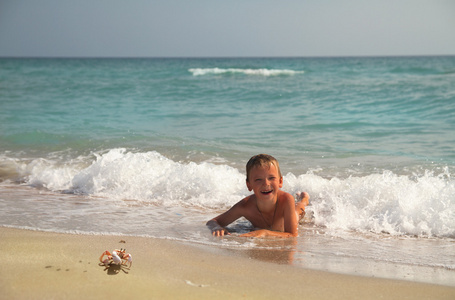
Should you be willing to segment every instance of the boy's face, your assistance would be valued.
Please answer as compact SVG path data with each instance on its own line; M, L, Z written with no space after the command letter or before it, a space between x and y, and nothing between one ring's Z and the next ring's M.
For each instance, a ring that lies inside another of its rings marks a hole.
M249 178L246 183L249 191L253 191L257 198L266 200L269 199L276 199L278 191L283 185L283 178L279 176L278 170L274 164L270 164L270 166L263 167L259 166L253 167L250 171Z

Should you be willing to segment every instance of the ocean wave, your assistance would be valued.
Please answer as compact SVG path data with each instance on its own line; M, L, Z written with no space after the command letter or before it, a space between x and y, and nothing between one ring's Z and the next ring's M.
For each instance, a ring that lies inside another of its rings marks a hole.
M134 201L136 205L167 207L193 207L209 211L226 209L249 194L245 184L245 175L235 168L224 164L215 164L208 162L197 163L193 162L186 163L173 161L154 151L148 152L134 152L123 149L113 149L91 157L91 163L78 159L74 161L59 162L48 158L35 159L28 162L15 161L16 173L23 177L22 181L30 185L55 191L99 197L115 202ZM442 173L436 174L429 171L422 175L409 176L396 174L390 171L358 177L334 178L322 177L310 171L297 176L291 173L284 176L284 190L292 194L305 190L311 194L311 202L308 211L313 215L315 224L333 230L368 232L383 234L428 237L444 237L455 238L455 182L446 168ZM9 160L10 168L14 160Z
M211 75L230 74L258 75L263 76L278 76L285 75L289 76L290 75L303 74L305 71L298 71L286 69L267 69L263 68L259 69L253 69L231 68L194 68L187 70L195 76Z
M455 238L455 182L450 176L447 168L443 173L437 174L427 171L423 176L414 176L398 175L390 171L358 177L350 177L342 179L336 177L329 179L311 174L305 174L297 177L290 173L285 179L291 188L306 187L307 191L313 196L309 210L313 215L316 224L330 229L347 231L370 232L398 236L402 235L424 237L444 237Z

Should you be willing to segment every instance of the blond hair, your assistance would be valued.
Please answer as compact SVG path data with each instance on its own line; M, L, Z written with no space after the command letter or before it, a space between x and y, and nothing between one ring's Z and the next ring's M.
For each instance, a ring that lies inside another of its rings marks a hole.
M271 167L269 166L273 165L276 167L280 178L282 177L278 161L272 156L271 155L263 154L259 154L249 158L251 159L247 162L246 169L246 177L247 175L246 181L249 181L249 174L253 167Z

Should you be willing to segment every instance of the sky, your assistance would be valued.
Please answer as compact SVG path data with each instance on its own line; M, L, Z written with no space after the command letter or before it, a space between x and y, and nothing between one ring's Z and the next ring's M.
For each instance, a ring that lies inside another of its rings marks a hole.
M151 0L0 0L0 57L191 57L279 57L294 56L302 57L350 56L455 55L455 0L382 0L378 1L356 0Z

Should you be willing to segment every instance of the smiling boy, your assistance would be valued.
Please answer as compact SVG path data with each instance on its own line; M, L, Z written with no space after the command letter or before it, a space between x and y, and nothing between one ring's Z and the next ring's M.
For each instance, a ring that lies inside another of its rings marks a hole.
M207 222L207 225L214 236L223 236L230 233L225 227L239 218L244 217L253 224L256 230L240 235L244 237L262 237L266 236L281 237L293 237L298 236L298 220L303 217L305 211L305 207L309 202L309 197L308 193L304 192L299 195L302 199L296 203L293 196L279 189L283 186L283 179L278 162L274 157L264 154L259 154L251 158L248 162L246 168L247 175L246 182L249 191L253 191L255 194L248 196L240 201L227 211Z

